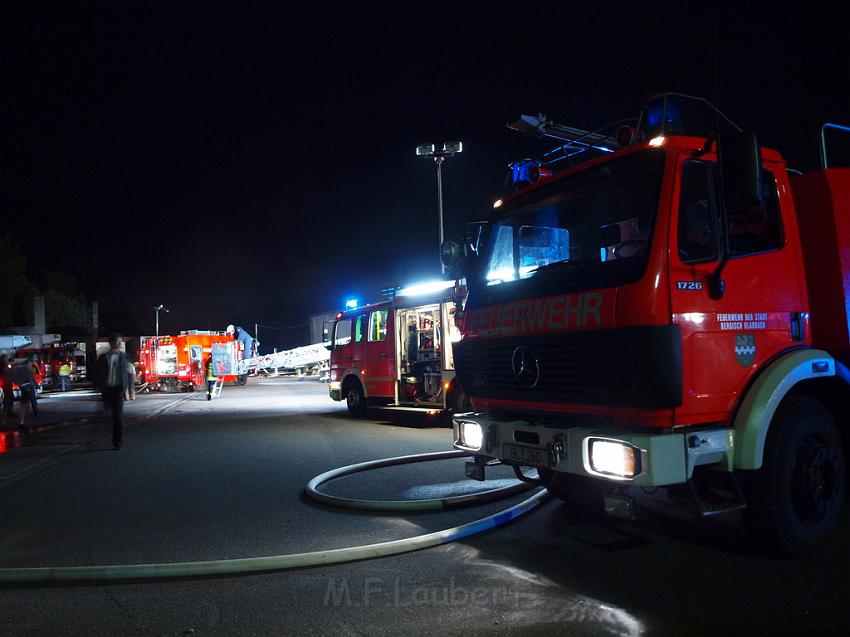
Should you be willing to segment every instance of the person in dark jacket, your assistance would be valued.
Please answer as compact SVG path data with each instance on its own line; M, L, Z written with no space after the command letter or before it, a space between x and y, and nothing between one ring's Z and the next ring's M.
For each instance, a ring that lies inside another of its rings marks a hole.
M111 349L98 360L98 383L102 394L103 402L108 406L112 413L113 429L113 444L116 450L121 449L123 442L123 412L124 394L127 384L127 356L120 348L122 340L120 335L114 333L109 340Z
M19 419L19 426L23 428L25 421L25 417L29 406L32 406L33 416L38 417L39 413L37 402L37 388L31 366L28 362L23 364L14 365L11 370L13 381L19 386L20 392L20 400L22 407Z

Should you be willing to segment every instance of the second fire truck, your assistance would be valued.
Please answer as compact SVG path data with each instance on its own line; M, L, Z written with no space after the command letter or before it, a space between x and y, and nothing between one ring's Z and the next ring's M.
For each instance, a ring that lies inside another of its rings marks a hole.
M152 389L166 392L183 391L191 391L202 388L205 382L205 365L215 350L216 356L214 361L220 365L219 374L224 382L231 382L245 386L248 374L238 374L237 364L243 359L242 343L234 339L234 334L225 332L192 330L182 332L176 336L160 336L142 337L139 352L138 380Z
M453 282L440 281L399 289L390 300L340 312L335 321L326 324L326 346L331 350L329 393L334 400L345 401L352 416L364 416L368 405L404 410L424 410L435 415L449 411L461 411L468 403L455 380L453 346L460 336L454 321Z

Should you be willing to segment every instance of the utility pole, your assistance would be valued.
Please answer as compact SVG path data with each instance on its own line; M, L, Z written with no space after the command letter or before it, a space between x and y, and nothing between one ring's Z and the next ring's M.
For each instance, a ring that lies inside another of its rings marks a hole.
M417 156L430 157L434 160L437 170L437 194L438 206L439 240L438 253L440 257L441 274L445 274L445 266L442 260L442 246L444 239L444 224L441 169L442 165L446 158L462 152L462 142L457 141L453 142L444 142L442 146L442 150L437 150L435 144L424 144L417 146L416 151Z
M159 312L162 311L166 312L170 312L170 310L164 307L165 306L161 304L153 308L155 312L156 320L156 326L155 335L159 337Z

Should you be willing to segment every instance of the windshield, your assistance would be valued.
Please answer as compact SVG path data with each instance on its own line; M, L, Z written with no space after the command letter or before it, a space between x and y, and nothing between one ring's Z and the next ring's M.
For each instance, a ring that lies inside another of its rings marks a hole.
M533 286L583 289L616 286L639 279L644 270L658 202L664 158L661 150L647 150L599 165L538 189L525 198L516 199L507 206L503 217L492 225L483 257L483 271L478 278L479 293L489 296L516 296L508 290L522 290L521 295L528 296L530 282L523 285L522 280L534 279Z

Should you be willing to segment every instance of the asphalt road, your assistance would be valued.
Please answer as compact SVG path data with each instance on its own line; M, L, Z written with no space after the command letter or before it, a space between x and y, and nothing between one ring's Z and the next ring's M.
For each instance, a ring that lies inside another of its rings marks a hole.
M506 527L452 544L394 557L293 571L228 578L0 588L0 635L43 634L108 635L273 635L605 635L850 634L850 554L848 514L836 540L813 557L796 562L767 558L747 541L736 516L699 521L661 497L642 497L648 514L638 522L628 524L578 517L557 500ZM317 505L303 497L303 485L319 472L355 462L451 448L450 431L426 419L403 426L382 420L351 420L320 383L290 379L251 380L246 388L226 387L220 399L208 403L201 394L144 395L128 406L124 449L112 451L106 421L95 396L76 394L42 400L43 417L31 423L87 420L81 424L28 435L8 434L0 452L0 567L53 566L188 561L284 554L366 544L451 527L500 510L525 496L464 510L398 515L359 513ZM483 488L463 476L462 459L389 468L344 478L327 485L328 493L375 499L445 497ZM503 468L492 473L492 486L505 483L512 475Z

